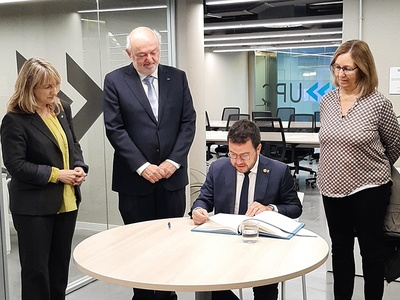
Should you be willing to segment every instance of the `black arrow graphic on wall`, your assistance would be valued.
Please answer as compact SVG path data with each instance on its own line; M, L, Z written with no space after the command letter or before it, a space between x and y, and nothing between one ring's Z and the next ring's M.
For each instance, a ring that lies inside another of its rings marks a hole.
M85 99L86 103L75 115L73 119L74 121L74 126L77 139L80 140L94 123L101 114L102 112L102 103L103 93L101 89L85 72L67 53L66 56L67 80ZM16 54L17 62L18 73L26 59L17 50ZM73 101L61 90L57 96L71 104Z
M75 114L74 123L75 132L78 140L80 140L102 113L102 105L103 91L68 54L66 54L67 80L87 101L80 111Z

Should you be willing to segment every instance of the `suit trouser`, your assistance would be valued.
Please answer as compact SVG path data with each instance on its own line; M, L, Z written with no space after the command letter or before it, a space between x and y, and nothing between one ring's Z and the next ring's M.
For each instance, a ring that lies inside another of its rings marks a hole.
M384 287L384 254L383 229L383 222L386 210L390 198L391 182L382 186L366 189L349 196L341 198L332 198L323 196L323 201L330 235L332 243L332 260L334 284L334 292L335 300L350 300L353 294L355 273L354 246L354 241L355 235L358 239L362 260L362 265L364 281L364 292L365 300L375 300L382 299Z
M17 232L20 261L21 266L22 300L65 300L65 292L68 282L68 276L71 251L71 245L78 211L77 211L46 216L35 216L12 214L14 225Z
M185 205L186 201L185 196L185 188L174 191L168 191L163 188L161 183L159 181L155 186L154 192L148 195L142 196L136 196L119 193L119 209L125 224L129 224L138 222L165 218L182 217L185 211ZM134 292L133 300L156 300L167 299L171 300L178 298L175 292L169 292L146 290L133 288Z

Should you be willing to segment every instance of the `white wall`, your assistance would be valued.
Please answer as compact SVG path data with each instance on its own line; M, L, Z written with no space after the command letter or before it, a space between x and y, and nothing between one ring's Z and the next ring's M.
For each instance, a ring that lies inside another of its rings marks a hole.
M196 133L195 138L190 150L189 157L189 173L193 174L192 169L205 173L206 169L205 116L204 112L205 108L205 100L204 92L205 88L204 75L203 28L203 11L202 0L189 0L185 1L177 1L176 17L177 53L177 67L187 72L189 85L193 99L194 104L197 115L196 126ZM191 192L189 185L186 192L187 199L186 210L188 212L192 204L192 200L190 196ZM193 177L191 175L189 181L192 181Z
M221 119L223 107L228 106L239 106L242 113L249 113L248 102L249 86L248 81L249 81L247 53L218 53L206 52L205 55L205 108L208 112L210 119Z
M383 1L369 0L346 0L344 3L344 28L343 41L354 39L361 39L367 42L373 54L377 68L379 80L379 91L385 95L393 104L396 115L400 115L400 95L389 95L389 67L400 67L400 41L399 34L400 20L399 16L400 8L400 1L396 0L387 0ZM359 32L359 15L360 1L362 8L361 32Z

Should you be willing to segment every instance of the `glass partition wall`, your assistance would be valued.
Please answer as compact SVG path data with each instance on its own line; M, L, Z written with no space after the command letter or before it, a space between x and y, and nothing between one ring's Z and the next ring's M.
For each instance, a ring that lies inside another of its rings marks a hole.
M274 117L278 107L294 107L297 113L312 113L319 110L319 101L324 94L334 89L331 78L330 66L330 62L337 47L324 47L321 48L289 49L285 51L271 52L256 52L255 57L256 102L254 110L259 111L270 111Z
M83 200L79 210L78 221L74 241L74 246L83 239L99 231L122 224L118 209L117 194L111 191L112 155L113 151L105 136L102 114L102 88L105 74L114 69L131 63L125 51L126 37L132 29L138 26L147 26L158 30L162 37L162 64L169 64L173 61L170 13L173 9L174 0L121 0L117 1L105 0L35 0L16 3L0 4L0 51L1 55L0 66L0 113L1 119L6 111L6 106L13 89L18 70L26 59L33 57L40 57L49 60L58 70L62 77L60 97L70 102L72 107L76 132L84 152L85 159L91 170L82 188ZM4 224L10 224L10 228L5 234L11 237L7 249L8 279L9 299L20 299L20 270L16 235L8 211L2 222L2 228L6 228ZM68 292L73 292L85 279L71 262ZM7 202L7 192L2 202Z

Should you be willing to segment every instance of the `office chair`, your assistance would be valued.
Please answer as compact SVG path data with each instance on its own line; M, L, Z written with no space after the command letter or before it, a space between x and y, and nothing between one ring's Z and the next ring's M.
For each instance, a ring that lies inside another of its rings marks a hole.
M314 114L314 124L315 132L319 132L320 126L320 111L315 111Z
M272 115L271 111L253 111L252 114L252 119L254 122L256 118L268 117L272 117Z
M301 276L302 284L302 290L303 300L307 300L307 293L306 280L305 275L303 275ZM287 299L286 298L285 296L286 292L286 284L284 280L282 283L281 281L281 300ZM304 197L304 193L302 192L297 192L300 203L303 204ZM243 300L243 290L241 289L239 289L239 299L242 300ZM298 221L298 217L296 220Z
M276 117L282 118L280 119L283 121L289 121L290 116L293 114L295 114L295 108L293 107L278 107L276 113Z
M221 120L228 120L229 115L232 114L240 114L240 108L238 107L224 107L223 110Z
M237 114L230 114L227 120L225 131L229 131L230 128L236 121L246 119L246 120L250 120L250 115L248 114L243 114L239 113Z
M314 114L314 124L315 132L319 132L320 126L320 111L315 111ZM307 178L306 181L307 186L310 186L314 188L316 185L316 175L315 173L313 178ZM311 155L311 159L316 161L317 162L318 162L320 157L320 153L319 152L315 152ZM310 163L312 163L311 161Z
M229 131L229 130L233 123L234 123L239 120L245 119L250 120L250 115L248 114L242 114L238 113L240 114L230 114L227 120L225 131ZM217 155L217 158L221 157L221 154L223 154L223 156L228 156L228 150L229 152L228 145L220 145L214 149Z
M211 142L206 142L207 149L206 154L206 159L207 161L214 157L213 156L211 150L211 146L215 143ZM205 111L206 121L206 131L210 131L211 129L208 113L209 112Z
M288 164L293 162L291 155L290 146L286 144L284 128L281 119L276 117L264 117L262 118L256 118L254 122L259 128L261 132L276 132L280 133L280 140L276 141L264 141L260 144L262 144L261 154L265 156Z
M294 170L293 176L295 180L296 188L299 189L299 184L297 176L299 173L299 171L305 171L310 173L310 175L313 175L313 178L306 178L306 184L311 186L313 189L316 185L315 178L317 173L311 168L298 165L305 157L310 156L314 153L314 148L309 148L295 147L292 149L293 153L293 161L294 165L293 172ZM315 125L314 114L292 114L289 119L287 131L290 132L315 132Z

